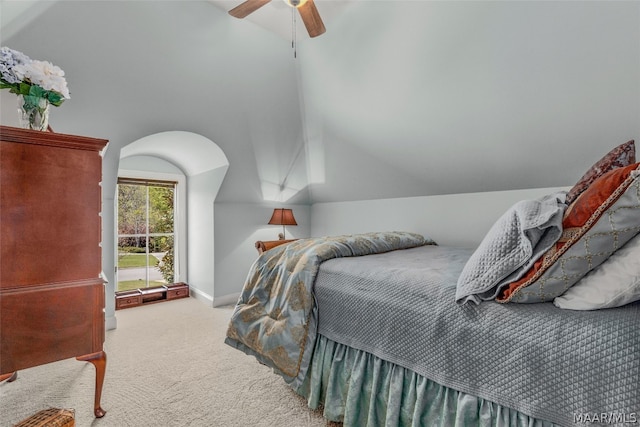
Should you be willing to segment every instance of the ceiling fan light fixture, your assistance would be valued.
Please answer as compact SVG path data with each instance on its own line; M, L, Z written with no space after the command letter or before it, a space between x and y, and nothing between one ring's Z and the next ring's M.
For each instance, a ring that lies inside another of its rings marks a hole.
M306 0L283 0L288 6L297 8L298 7L302 6L308 1Z

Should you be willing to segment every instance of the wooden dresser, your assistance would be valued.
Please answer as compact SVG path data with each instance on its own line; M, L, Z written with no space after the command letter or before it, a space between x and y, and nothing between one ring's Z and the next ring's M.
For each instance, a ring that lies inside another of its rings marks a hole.
M101 272L101 151L107 144L106 140L0 126L0 380L14 380L19 370L73 357L94 364L96 372L94 411L96 417L102 417L105 413L99 405L106 366L106 355L103 349L105 330L104 308L105 292Z

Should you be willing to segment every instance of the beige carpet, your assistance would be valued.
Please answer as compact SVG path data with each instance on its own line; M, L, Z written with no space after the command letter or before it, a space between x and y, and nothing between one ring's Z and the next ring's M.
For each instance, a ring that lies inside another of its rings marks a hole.
M293 392L280 377L251 357L222 343L232 308L212 308L191 298L116 311L118 329L106 333L107 369L101 405L107 413L102 419L94 419L93 412L95 371L91 364L70 359L20 371L17 382L0 384L0 427L10 426L47 407L75 408L77 426L123 427L128 426L323 426L328 425L319 412L310 411L304 400Z

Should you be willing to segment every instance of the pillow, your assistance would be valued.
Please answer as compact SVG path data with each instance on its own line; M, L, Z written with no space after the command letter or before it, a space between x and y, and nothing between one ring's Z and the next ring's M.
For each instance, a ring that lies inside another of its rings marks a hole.
M590 272L577 283L560 296L554 299L554 303L558 308L577 310L592 310L617 307L640 300L640 233L613 254L599 266Z
M493 300L501 287L525 274L537 259L544 255L548 249L552 247L561 236L563 215L566 207L564 199L567 193L563 191L547 195L535 200L522 200L513 205L495 222L465 265L457 281L455 298L457 303L464 304L470 301L478 304L483 300Z
M499 302L516 302L529 303L550 301L562 294L591 270L599 265L640 231L640 162L623 168L615 169L601 176L567 208L562 222L563 230L562 237L539 259L533 265L521 279L510 283L503 288L496 299Z
M567 194L566 203L570 204L584 191L588 188L591 183L604 174L616 168L628 166L636 162L634 140L629 141L620 145L612 150L592 166L580 179Z

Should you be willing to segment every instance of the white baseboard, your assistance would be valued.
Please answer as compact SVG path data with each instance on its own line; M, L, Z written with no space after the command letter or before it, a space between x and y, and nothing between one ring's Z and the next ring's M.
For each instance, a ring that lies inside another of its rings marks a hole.
M237 302L240 295L240 293L233 293L235 294L230 294L219 297L215 297L213 300L212 305L214 307L218 307L228 305L235 305Z
M203 302L212 307L217 307L229 305L234 305L237 303L240 293L229 294L215 298L208 294L201 291L201 290L191 287L190 290L190 295L198 300Z
M213 297L210 295L194 287L190 287L190 296L193 297L198 300L204 302L208 305L211 306L213 302Z
M114 316L106 316L105 319L105 329L108 330L113 330L117 328L117 318Z

